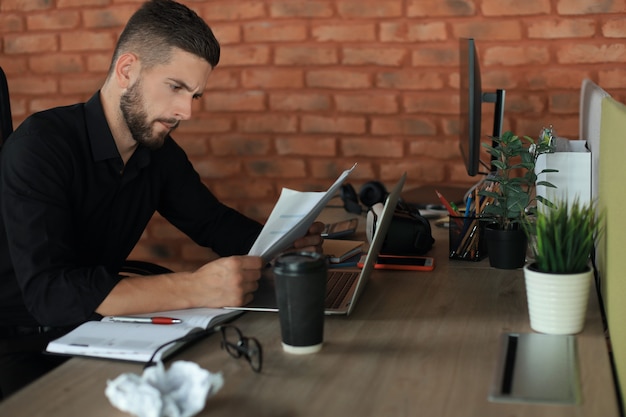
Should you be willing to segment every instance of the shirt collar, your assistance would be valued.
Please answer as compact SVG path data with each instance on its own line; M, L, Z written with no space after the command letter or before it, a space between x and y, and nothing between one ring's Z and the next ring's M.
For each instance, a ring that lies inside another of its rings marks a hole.
M85 104L85 115L87 130L93 158L95 162L111 159L117 159L121 164L121 158L105 116L100 97L100 91L97 91ZM150 160L150 153L148 149L140 145L130 160L136 160L139 168L142 168L148 165Z
M104 112L100 98L100 93L98 90L85 104L85 115L89 141L91 146L92 154L94 161L102 161L107 159L120 158L120 155L118 151L113 137L105 117Z

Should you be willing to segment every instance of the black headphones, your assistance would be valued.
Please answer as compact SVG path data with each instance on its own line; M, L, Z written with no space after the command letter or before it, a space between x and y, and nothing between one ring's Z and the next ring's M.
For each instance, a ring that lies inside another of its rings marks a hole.
M340 193L341 198L344 204L344 207L348 212L358 214L365 212L375 204L384 202L388 195L388 193L385 187L381 182L375 181L370 181L363 185L359 191L358 196L354 188L351 184L344 184L341 186ZM359 201L367 207L362 208Z

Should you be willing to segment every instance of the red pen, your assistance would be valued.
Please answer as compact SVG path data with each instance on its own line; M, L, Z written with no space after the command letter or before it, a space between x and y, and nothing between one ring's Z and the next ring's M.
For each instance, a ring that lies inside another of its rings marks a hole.
M180 319L165 317L131 317L115 316L110 318L110 320L116 322L139 323L146 323L166 325L182 323L182 320Z

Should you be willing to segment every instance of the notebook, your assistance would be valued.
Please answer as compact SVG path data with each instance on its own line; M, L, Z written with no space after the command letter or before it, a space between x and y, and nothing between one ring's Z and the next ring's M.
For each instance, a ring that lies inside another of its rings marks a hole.
M328 271L326 306L325 311L327 315L349 315L353 310L369 279L390 225L401 191L406 179L406 172L387 196L381 216L376 220L375 232L365 258L363 268L343 268L333 269L332 264ZM229 309L252 311L263 311L274 312L278 311L276 299L273 275L269 267L259 281L259 287L254 295L254 300L245 306L237 307L225 307Z

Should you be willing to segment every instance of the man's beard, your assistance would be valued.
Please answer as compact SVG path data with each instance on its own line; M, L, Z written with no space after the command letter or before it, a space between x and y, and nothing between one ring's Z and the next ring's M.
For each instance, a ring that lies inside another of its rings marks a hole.
M148 116L143 106L143 97L140 91L140 78L120 97L120 109L130 132L134 140L140 144L152 150L159 149L163 144L166 137L178 126L179 121L175 119L157 119L152 122L148 122ZM151 133L154 122L162 122L173 125L168 131L155 134Z

